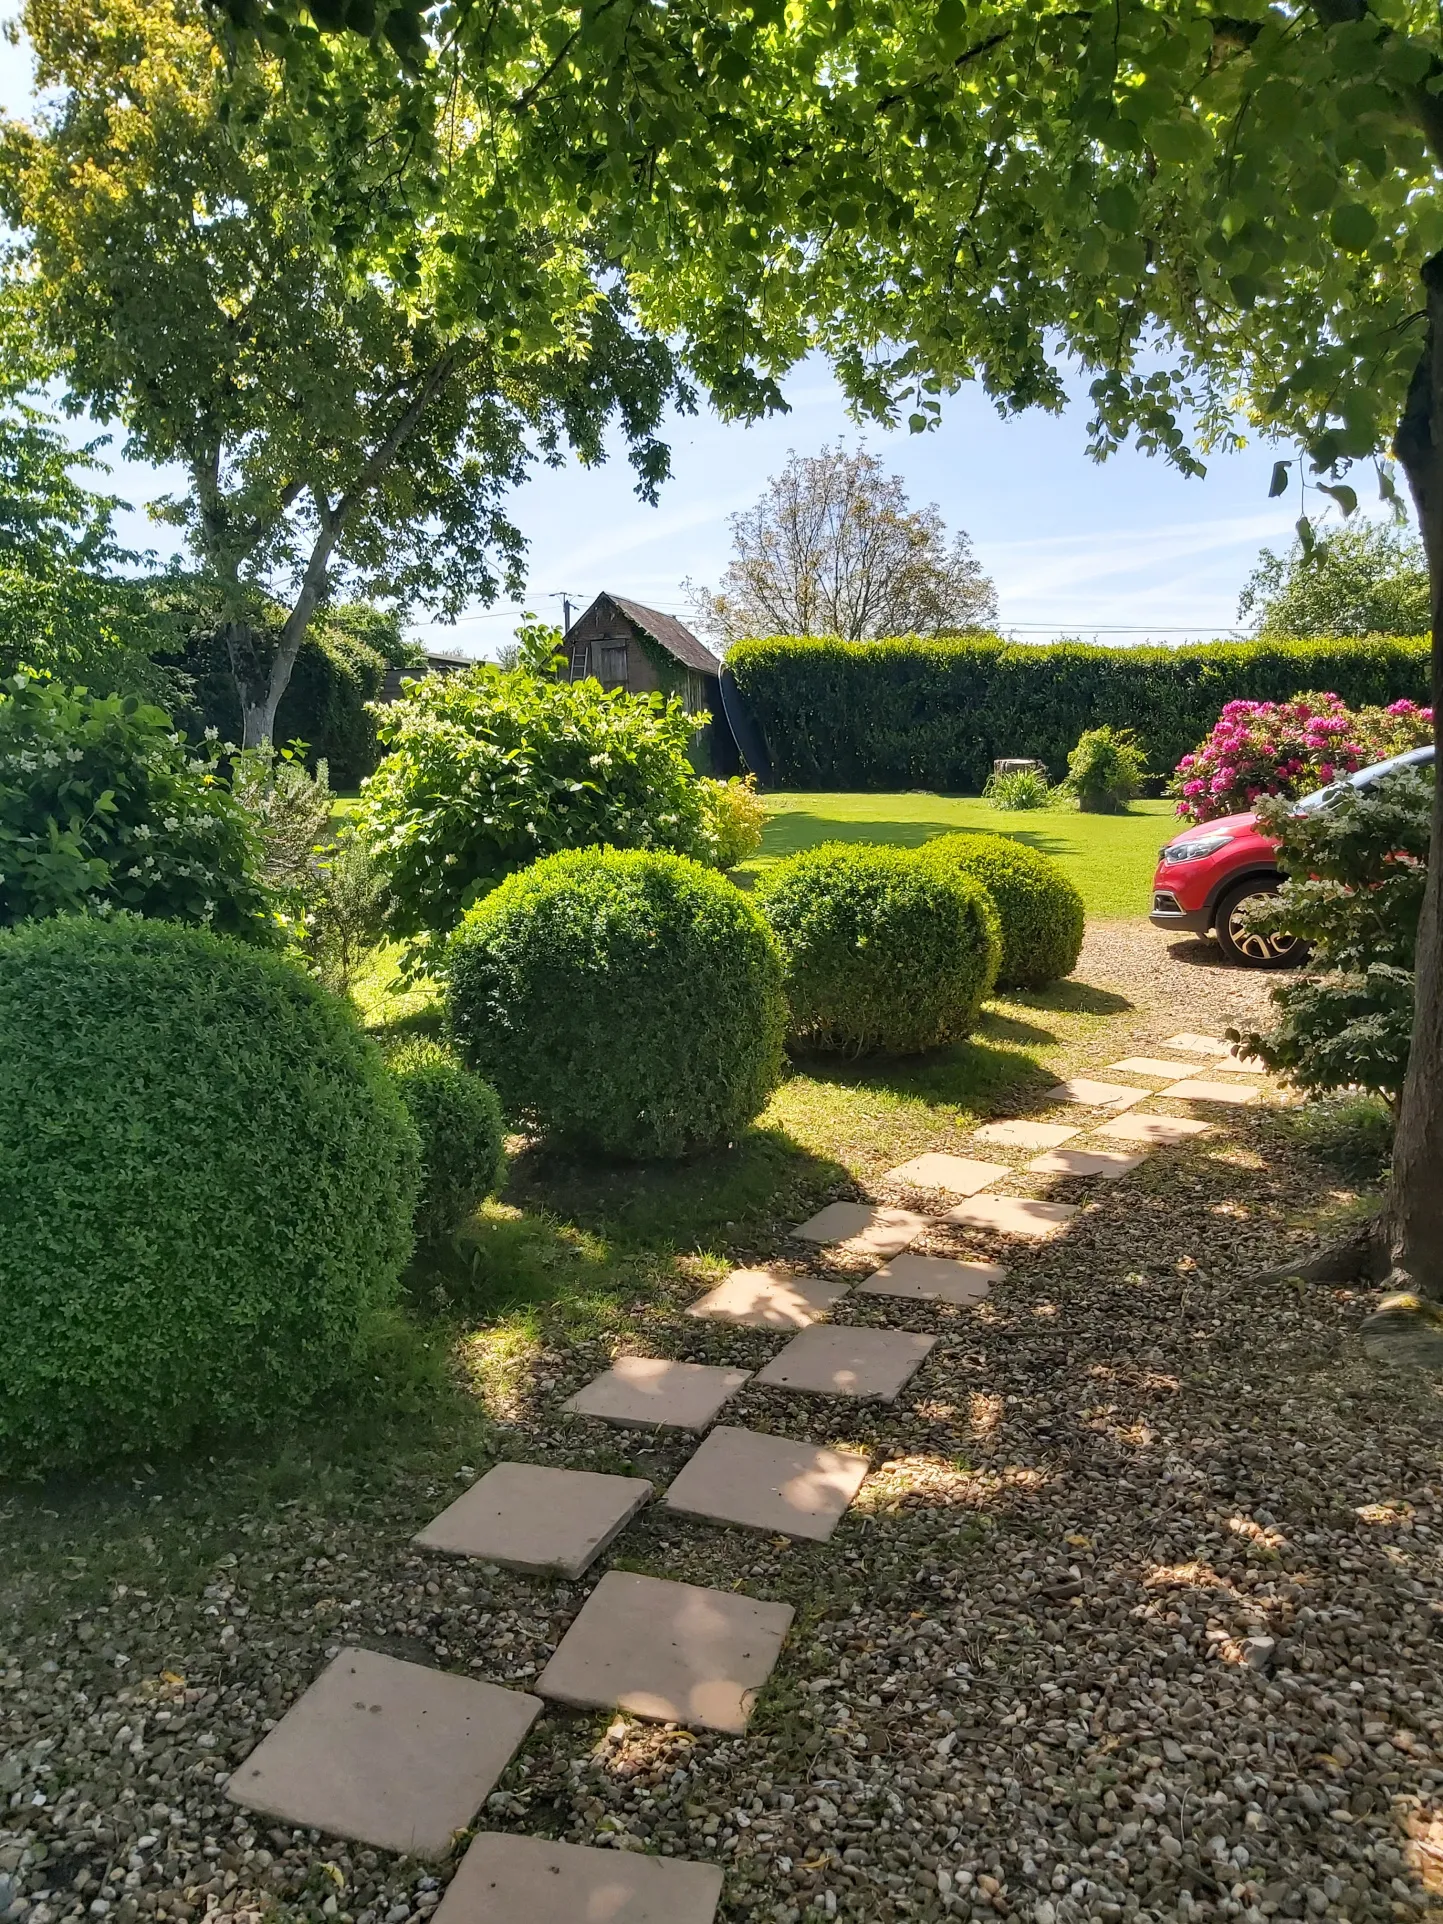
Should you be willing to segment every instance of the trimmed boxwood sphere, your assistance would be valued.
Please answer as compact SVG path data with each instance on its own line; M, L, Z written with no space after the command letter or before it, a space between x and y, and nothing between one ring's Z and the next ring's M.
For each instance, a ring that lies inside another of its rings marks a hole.
M825 844L776 865L758 883L758 901L782 944L793 1035L811 1048L849 1053L916 1053L957 1041L969 1033L995 978L1000 947L996 913L983 889L960 875L924 869L907 852L873 845Z
M756 908L734 885L686 857L594 848L551 856L510 877L468 913L447 950L448 1007L452 1032L466 1063L495 1084L509 1121L535 1135L628 1158L671 1157L730 1142L761 1110L782 1074L785 1012L777 947Z
M388 1065L417 1130L421 1143L422 1187L416 1213L416 1235L422 1243L434 1243L454 1234L500 1185L505 1168L504 1127L499 1100L493 1086L466 1068L451 1051L430 1040L414 1040L401 1045L388 1057Z
M967 875L983 885L995 903L1001 923L1002 957L997 978L998 986L1036 988L1069 975L1076 964L1084 936L1085 920L1083 898L1057 861L1010 837L980 833L943 835L928 841L916 854L922 864L938 870Z
M62 918L0 933L0 1471L47 1469L181 1445L203 1428L257 1426L344 1378L353 1365L374 1311L391 1297L410 1249L419 1170L417 1136L378 1051L347 1006L283 959L199 930L157 922Z

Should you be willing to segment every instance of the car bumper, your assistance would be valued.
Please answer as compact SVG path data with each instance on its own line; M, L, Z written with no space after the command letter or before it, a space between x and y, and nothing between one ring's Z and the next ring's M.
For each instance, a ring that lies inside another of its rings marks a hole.
M1155 890L1149 919L1154 926L1173 931L1203 935L1208 932L1209 920L1206 909L1187 910L1169 890Z

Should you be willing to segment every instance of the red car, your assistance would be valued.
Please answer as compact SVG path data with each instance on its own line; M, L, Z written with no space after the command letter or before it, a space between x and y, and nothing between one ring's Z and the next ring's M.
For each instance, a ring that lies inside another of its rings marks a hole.
M1260 831L1253 812L1216 819L1185 830L1162 849L1153 884L1152 923L1159 928L1202 935L1213 932L1227 960L1243 967L1272 968L1295 966L1304 959L1304 944L1286 935L1265 936L1248 931L1241 918L1243 907L1258 895L1276 892L1285 878L1277 863L1277 844ZM1328 807L1346 787L1368 787L1400 768L1433 765L1435 750L1430 744L1377 763L1302 799L1296 806L1301 812Z

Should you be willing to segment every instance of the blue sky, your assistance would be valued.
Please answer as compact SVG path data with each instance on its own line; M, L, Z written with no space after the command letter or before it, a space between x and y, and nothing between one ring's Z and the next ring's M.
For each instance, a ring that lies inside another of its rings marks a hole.
M852 425L825 365L808 362L786 384L791 412L750 427L724 424L707 410L672 425L673 476L653 509L634 498L628 466L619 456L598 469L539 470L512 500L513 517L529 542L528 607L559 616L561 592L581 608L603 588L685 616L685 579L716 586L728 558L728 516L752 504L791 451L812 454L827 442L865 443L905 480L915 504L936 502L949 529L965 528L999 591L1002 627L1029 639L1071 635L1104 640L1209 638L1234 628L1238 592L1264 543L1287 546L1297 499L1269 502L1266 489L1275 450L1263 443L1210 459L1206 478L1187 480L1159 461L1125 450L1099 467L1084 455L1086 405L1072 405L1061 418L1036 414L1002 422L978 389L946 401L940 429L920 437ZM151 469L116 462L114 488L137 507L121 528L130 545L168 553L176 537L145 519L142 504L165 491L168 480ZM417 632L432 645L485 654L510 636L517 611L474 609L453 628L416 618ZM0 44L0 105L23 112L29 100L29 61L25 51Z

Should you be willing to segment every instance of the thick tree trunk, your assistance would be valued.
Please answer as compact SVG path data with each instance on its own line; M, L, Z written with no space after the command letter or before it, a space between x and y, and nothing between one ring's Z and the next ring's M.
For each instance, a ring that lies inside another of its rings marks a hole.
M1436 771L1428 880L1419 933L1414 1026L1408 1071L1399 1114L1386 1226L1397 1287L1443 1302L1443 771ZM1429 565L1432 613L1432 689L1436 739L1443 708L1443 256L1427 261L1422 273L1427 305L1427 335L1395 444L1413 494Z

